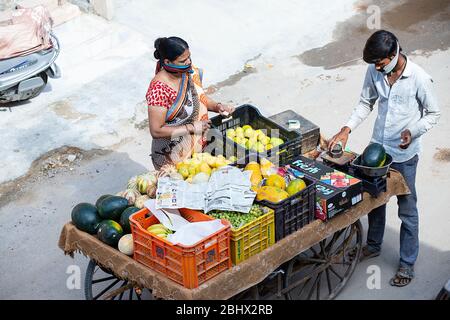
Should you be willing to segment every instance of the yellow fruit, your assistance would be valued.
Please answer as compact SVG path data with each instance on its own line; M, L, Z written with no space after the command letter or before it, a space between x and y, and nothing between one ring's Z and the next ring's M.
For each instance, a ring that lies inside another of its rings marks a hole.
M228 129L226 132L226 136L231 139L233 139L236 135L236 133L234 129Z
M186 164L182 163L178 168L178 173L182 175L183 179L186 179L189 175L189 166Z
M283 190L287 189L286 188L286 183L284 178L276 174L273 174L269 176L266 181L266 186L270 186L279 188Z
M188 167L189 176L192 176L196 174L197 172L197 166L192 164Z
M206 159L206 162L211 168L215 167L216 159L215 157L211 156Z
M255 145L256 151L262 153L260 152L264 152L266 150L264 145L261 142L257 142Z
M291 196L301 191L306 188L306 183L301 179L294 179L296 180L292 180L288 185L286 189L287 193Z
M264 158L263 157L260 161L260 164L261 172L264 178L267 178L270 174L268 173L269 169L274 168L275 168L275 165L271 162L268 160Z
M244 136L250 138L255 136L253 129L251 127L246 129L245 128L244 135Z
M240 127L236 127L235 130L236 137L238 134L242 134L242 136L244 132L243 128Z
M272 149L273 147L273 145L269 143L270 144L265 145L265 149L268 150Z
M259 185L262 180L262 176L259 164L256 162L249 162L244 169L246 171L251 171L252 173L250 180L252 186L259 186Z
M261 129L257 129L256 131L255 129L255 135L258 139L260 136L264 136L265 135L262 131Z
M274 203L282 202L281 201L289 197L289 194L285 191L279 188L271 186L264 186L258 189L256 198L259 202L260 201L266 200Z
M200 166L200 172L201 172L205 173L209 175L211 174L211 169L207 162L202 162Z
M237 161L237 157L236 156L232 156L228 159L233 163Z
M252 129L253 128L249 125L245 125L241 128L245 131L248 129Z
M275 145L275 147L280 145L284 143L284 141L282 139L274 137L272 137L270 142L274 147Z
M222 167L226 165L225 159L223 158L218 158L216 162L216 168L218 168Z
M189 175L187 179L185 181L189 183L192 183L193 177L193 175Z
M259 135L258 140L265 145L270 144L270 138L266 136L260 136Z

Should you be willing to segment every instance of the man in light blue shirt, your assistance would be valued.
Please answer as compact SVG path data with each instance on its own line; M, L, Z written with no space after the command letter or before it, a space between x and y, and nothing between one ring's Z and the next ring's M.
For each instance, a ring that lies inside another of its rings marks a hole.
M414 264L417 258L419 249L417 198L415 186L415 181L418 156L421 150L421 136L436 124L440 116L440 111L432 90L433 80L422 68L415 64L404 54L396 36L385 30L376 31L367 41L364 49L363 60L370 64L367 70L359 104L355 108L346 125L330 140L329 149L333 148L339 141L345 147L350 133L356 129L369 115L378 100L378 113L373 132L372 141L383 145L387 153L391 155L393 160L391 167L401 172L405 179L411 192L409 195L398 196L398 215L402 221L400 233L400 263L396 275L391 279L390 284L396 286L404 286L410 283L414 276ZM380 255L385 226L386 204L368 213L369 227L367 238L367 244L363 249L363 259Z

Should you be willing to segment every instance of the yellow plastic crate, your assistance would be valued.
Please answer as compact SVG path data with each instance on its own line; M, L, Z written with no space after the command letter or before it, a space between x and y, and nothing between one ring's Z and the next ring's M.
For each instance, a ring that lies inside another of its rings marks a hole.
M275 243L275 221L274 210L267 207L262 208L269 211L268 212L255 220L237 229L231 229L231 255L232 263L236 265L269 247Z

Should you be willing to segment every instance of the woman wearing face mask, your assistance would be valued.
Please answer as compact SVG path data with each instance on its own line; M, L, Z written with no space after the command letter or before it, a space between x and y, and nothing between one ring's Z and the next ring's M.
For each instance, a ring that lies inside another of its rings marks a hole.
M155 75L151 81L146 96L148 106L149 128L153 138L151 156L155 169L159 169L165 164L177 163L188 157L194 152L201 152L206 142L206 133L210 126L210 120L208 120L208 111L216 112L226 116L234 112L234 107L214 101L205 94L202 87L202 70L192 66L191 55L187 42L177 36L167 38L158 38L155 42L154 58L158 59Z
M400 230L400 258L397 272L390 281L391 286L407 286L415 276L414 267L419 251L419 222L417 206L417 195L415 185L416 172L421 148L421 136L433 127L438 122L440 115L439 107L433 93L433 80L422 68L414 63L402 51L398 40L393 33L383 30L375 32L367 41L363 53L364 62L369 63L359 103L355 108L346 125L332 139L329 146L330 150L339 142L345 148L350 132L354 131L369 115L378 101L377 109L378 113L373 130L372 141L383 145L387 153L391 155L393 159L391 167L402 173L412 194L398 196L398 216L402 222ZM368 213L369 228L367 234L367 245L362 248L362 259L372 258L380 255L384 233L386 217L386 204Z

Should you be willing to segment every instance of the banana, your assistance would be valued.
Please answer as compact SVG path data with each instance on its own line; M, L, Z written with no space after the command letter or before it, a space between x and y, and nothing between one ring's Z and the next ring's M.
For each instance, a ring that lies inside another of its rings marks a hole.
M154 227L152 226L148 228L147 227L147 231L152 232L157 232L162 231L166 232L167 230L167 228L159 226Z
M173 233L173 231L169 229L162 224L154 224L147 228L147 231L158 237L166 239L168 235Z

